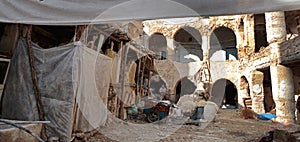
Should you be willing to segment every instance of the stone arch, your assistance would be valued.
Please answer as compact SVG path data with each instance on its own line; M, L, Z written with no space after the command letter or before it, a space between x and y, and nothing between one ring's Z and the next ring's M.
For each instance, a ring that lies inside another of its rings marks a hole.
M181 28L176 31L173 37L174 41L175 53L175 60L181 62L191 62L197 60L203 60L203 51L201 45L202 47L202 36L198 29L188 26L186 26ZM188 57L187 56L187 55L192 55Z
M188 77L186 76L177 81L174 89L175 91L175 103L177 103L180 97L187 94L191 94L195 91L197 87L192 81L193 80L188 79Z
M238 105L238 97L237 88L235 84L231 81L227 79L223 78L217 80L213 83L211 92L211 96L210 100L215 103L219 106L221 107L223 105L230 105L231 108L236 108Z
M165 38L169 38L172 39L174 34L174 31L172 30L177 29L172 26L170 29L170 27L168 28L161 24L160 24L156 26L159 26L157 27L151 27L149 32L147 32L148 38L152 35L157 34L155 33L162 34Z
M165 36L161 33L155 32L157 33L154 33L149 37L148 44L149 49L155 53L156 53L156 57L157 56L161 59L166 59L168 54L167 45L167 40Z
M210 36L210 43L209 56L211 60L236 60L238 59L237 46L237 38L235 33L232 29L225 27L221 26L223 27L219 27L213 30L212 34Z
M236 31L236 26L234 24L227 22L225 23L217 23L210 28L211 30L210 34L212 34L215 29L222 27L228 28L232 30L232 31Z

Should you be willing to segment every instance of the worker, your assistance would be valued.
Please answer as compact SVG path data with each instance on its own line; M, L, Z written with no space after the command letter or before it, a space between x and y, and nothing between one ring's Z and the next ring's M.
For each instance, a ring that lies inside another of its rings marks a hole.
M204 119L203 115L204 109L205 104L206 106L207 99L204 92L200 91L196 91L196 103L195 101L196 105L195 112L193 116L192 117L193 120Z

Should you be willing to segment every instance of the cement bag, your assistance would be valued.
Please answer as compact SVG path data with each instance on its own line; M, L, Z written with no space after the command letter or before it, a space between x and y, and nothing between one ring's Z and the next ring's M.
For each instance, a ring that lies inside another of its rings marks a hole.
M193 95L185 95L181 97L180 98L177 104L182 111L182 114L185 116L191 116L193 113L196 106L196 102L195 104Z

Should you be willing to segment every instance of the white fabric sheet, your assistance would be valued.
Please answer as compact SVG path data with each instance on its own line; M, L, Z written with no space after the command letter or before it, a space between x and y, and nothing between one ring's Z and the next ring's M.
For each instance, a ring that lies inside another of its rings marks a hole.
M108 94L112 61L104 55L99 54L95 51L86 47L82 44L75 43L47 49L43 49L33 43L32 45L34 61L42 104L44 111L45 119L51 123L45 125L47 137L58 136L61 141L70 141L72 132L80 131L85 132L96 129L105 124L107 117L107 112L106 105ZM12 59L2 100L2 118L18 120L28 120L30 121L39 120L39 117L36 102L28 59L27 44L26 39L21 38L18 43L16 50Z
M168 18L197 16L237 14L250 13L262 13L268 11L277 11L281 10L283 11L299 9L300 7L300 0L172 0L130 0L132 1L124 0L2 0L0 3L0 22L21 23L52 25L69 25L94 23L98 23L133 20L143 20L163 18Z

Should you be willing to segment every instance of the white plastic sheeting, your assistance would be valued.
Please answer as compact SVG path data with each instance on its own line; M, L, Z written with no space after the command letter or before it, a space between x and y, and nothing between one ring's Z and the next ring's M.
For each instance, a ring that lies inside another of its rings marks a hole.
M36 70L38 83L38 87L40 91L43 108L45 112L45 119L52 123L46 125L46 133L48 137L58 136L64 141L68 141L71 137L72 132L80 130L84 132L89 131L104 125L106 121L107 113L106 105L109 84L109 80L111 69L111 59L92 50L79 43L75 43L48 49L43 49L32 43L34 58L34 63ZM21 120L39 120L38 114L29 64L26 39L21 38L19 42L11 62L10 70L4 92L4 96L2 102L2 116L5 118Z
M89 23L111 22L129 20L143 20L163 18L189 17L192 16L196 17L200 16L215 15L243 14L248 13L260 13L272 11L282 11L299 9L300 5L300 0L2 0L0 3L0 22L21 23L39 24L48 25L71 25Z

